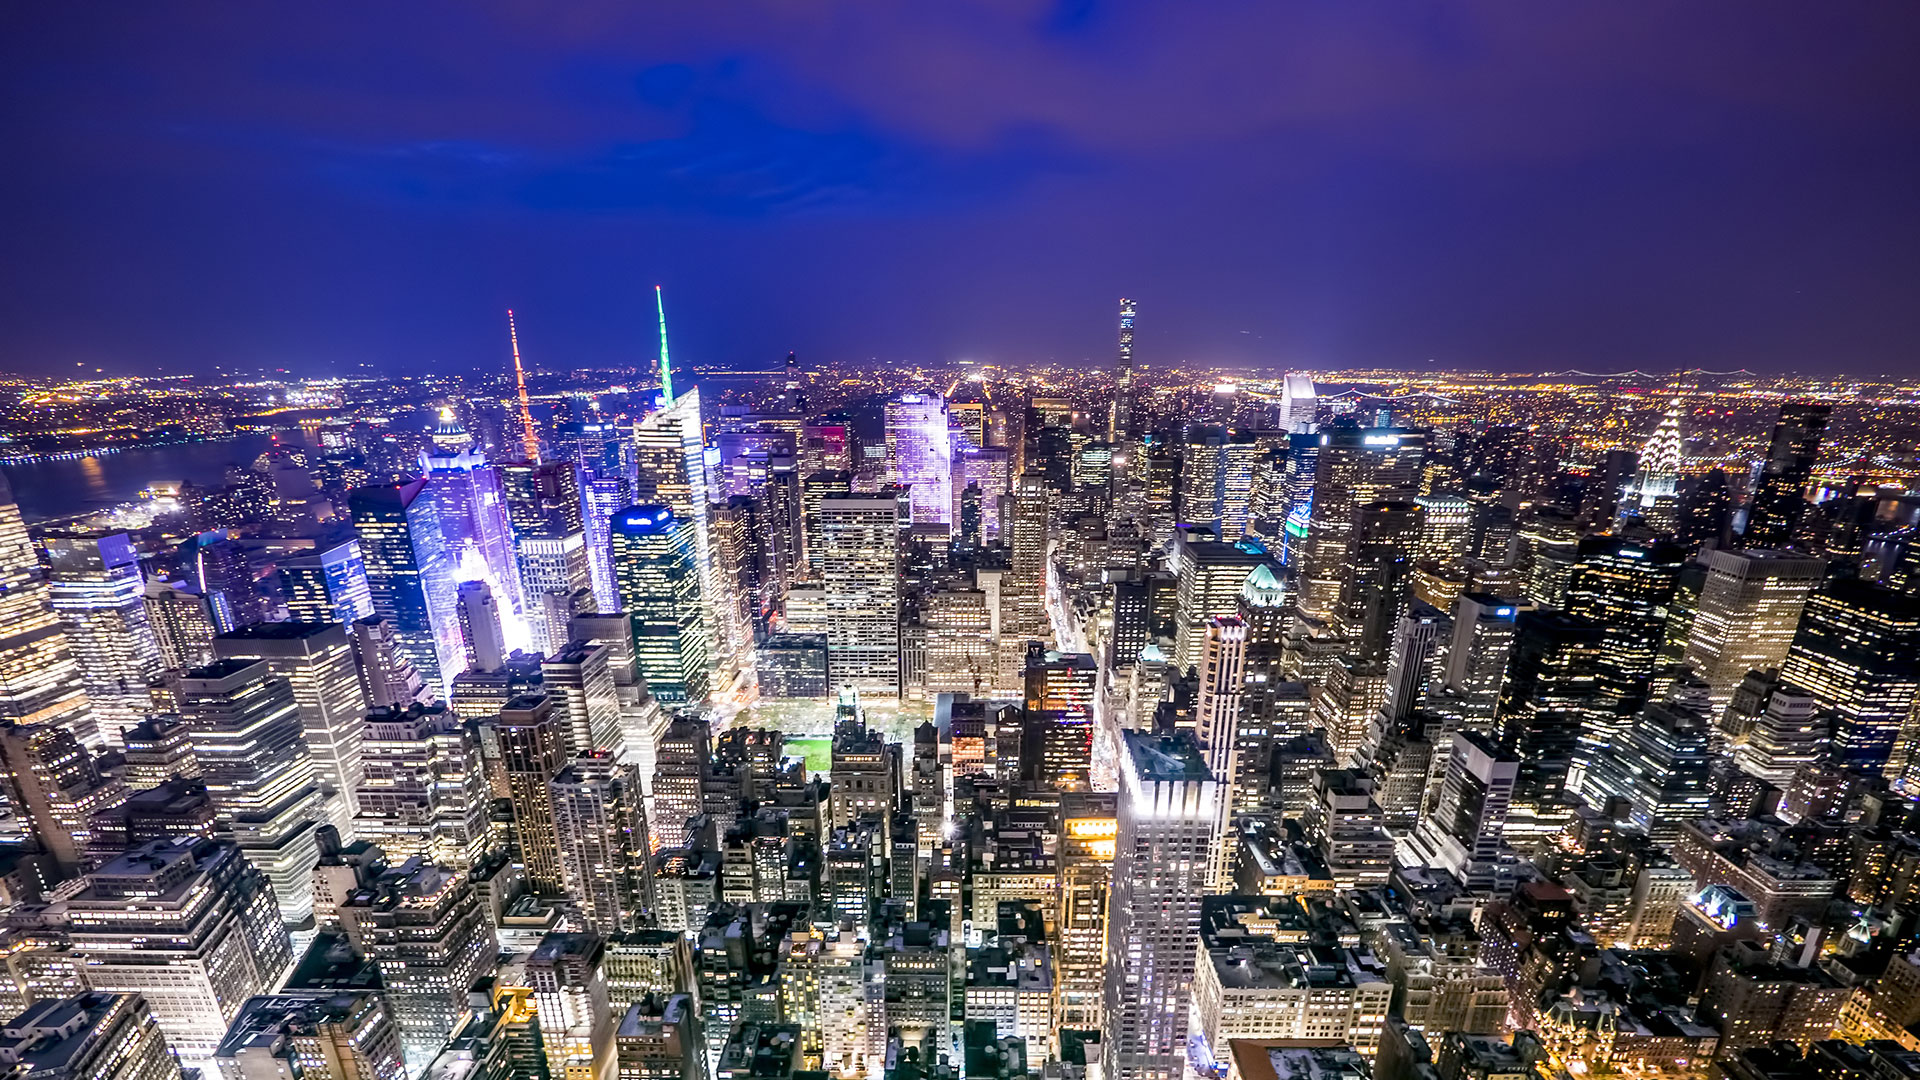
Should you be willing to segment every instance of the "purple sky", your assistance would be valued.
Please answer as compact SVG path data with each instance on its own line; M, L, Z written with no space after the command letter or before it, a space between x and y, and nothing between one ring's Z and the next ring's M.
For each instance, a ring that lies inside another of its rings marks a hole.
M1120 4L994 0L973 3L388 1L377 3L10 4L0 8L0 321L0 369L206 370L217 364L348 372L360 365L504 366L504 307L517 308L527 358L548 367L645 361L653 347L651 285L665 284L677 360L759 366L798 348L804 358L1109 360L1118 295L1139 300L1138 354L1152 362L1560 368L1719 366L1920 374L1920 5L1898 2Z

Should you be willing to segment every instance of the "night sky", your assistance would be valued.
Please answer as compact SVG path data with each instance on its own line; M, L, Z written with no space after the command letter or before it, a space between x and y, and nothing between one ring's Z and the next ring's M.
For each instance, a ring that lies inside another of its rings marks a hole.
M0 7L0 368L31 373L277 366L312 374L414 365L500 369L506 362L503 308L516 308L528 360L551 368L644 362L654 348L651 285L665 285L677 361L760 367L795 349L811 360L1110 360L1117 296L1138 298L1140 357L1158 362L1535 369L1706 366L1920 375L1920 3L1901 2L1107 3L696 0L86 4L24 1Z

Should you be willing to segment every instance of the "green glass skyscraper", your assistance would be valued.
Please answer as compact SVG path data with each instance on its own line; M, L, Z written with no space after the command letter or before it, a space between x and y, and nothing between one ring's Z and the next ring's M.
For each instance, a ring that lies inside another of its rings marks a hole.
M699 703L710 691L710 656L701 624L701 583L696 559L693 521L676 516L671 508L661 504L630 507L615 514L609 524L613 569L622 607L633 627L636 658L652 694L664 704Z

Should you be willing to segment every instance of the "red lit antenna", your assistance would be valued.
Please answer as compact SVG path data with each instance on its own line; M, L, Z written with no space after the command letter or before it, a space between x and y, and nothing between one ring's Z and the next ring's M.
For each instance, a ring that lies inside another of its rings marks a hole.
M540 464L539 442L530 412L530 403L525 376L517 341L517 333L512 310L508 309L509 332L518 390L518 401L523 431L523 446L528 462L532 464Z

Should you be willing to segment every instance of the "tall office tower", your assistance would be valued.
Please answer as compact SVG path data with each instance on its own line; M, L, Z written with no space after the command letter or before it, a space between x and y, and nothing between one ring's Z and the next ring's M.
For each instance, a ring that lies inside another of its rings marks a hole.
M1577 558L1582 531L1580 519L1554 506L1534 509L1516 535L1521 563L1527 570L1517 594L1537 606L1558 607L1563 603L1567 583Z
M283 917L292 927L310 922L314 911L311 872L320 857L315 831L327 806L303 734L301 710L291 682L263 660L220 659L207 666L189 670L178 681L176 691L201 774L221 825L229 831L245 857L269 877Z
M1623 491L1617 511L1618 521L1640 520L1658 533L1671 533L1678 522L1678 480L1683 461L1683 449L1680 431L1681 405L1676 401L1670 406L1641 450L1638 471Z
M1722 545L1728 536L1732 517L1732 496L1725 471L1717 468L1682 483L1675 539L1690 551L1697 552L1709 542Z
M624 611L631 622L639 668L653 694L666 704L699 704L710 690L711 667L703 621L702 583L694 536L695 522L662 505L632 507L616 515L610 525L615 570Z
M1091 791L1091 776L1095 697L1097 693L1098 665L1089 653L1049 653L1039 657L1030 657L1024 673L1024 704L1029 730L1037 730L1039 737L1034 775L1041 787L1060 792Z
M426 689L420 674L400 646L394 624L389 620L377 616L354 623L351 628L351 639L363 684L370 705L404 708L413 703L431 701L436 695Z
M802 539L805 550L806 581L820 580L823 549L820 534L820 505L822 500L830 496L843 496L852 494L852 471L815 471L801 479Z
M1372 663L1384 660L1409 599L1413 564L1421 532L1422 508L1409 501L1377 501L1356 507L1346 569L1341 584L1336 614L1338 623L1351 653Z
M1671 844L1679 835L1682 824L1708 815L1710 700L1707 684L1690 676L1678 680L1663 700L1645 705L1623 741L1607 747L1586 790L1600 806L1612 799L1621 799L1627 807L1627 821L1658 843Z
M190 591L179 584L154 579L146 582L144 599L149 625L155 636L165 670L173 671L201 665L211 658L211 641L216 632L206 600L202 595Z
M614 1031L616 1075L623 1080L706 1080L705 1038L693 996L684 992L648 996L629 1005Z
M1421 816L1410 850L1429 866L1443 867L1471 890L1484 893L1494 887L1497 862L1504 840L1506 821L1521 764L1485 736L1473 731L1459 731L1455 736L1432 813Z
M1003 526L1000 510L1003 498L1011 489L1010 459L1007 450L997 447L977 448L967 447L964 452L956 452L954 471L955 529L959 530L962 524L960 512L970 498L977 503L979 518L976 547L1001 537Z
M1281 430L1291 433L1312 433L1317 425L1317 401L1314 383L1309 375L1293 373L1284 376L1282 398L1277 420Z
M70 730L81 742L97 748L103 744L69 640L52 608L34 547L6 480L0 476L0 719L23 725L42 725Z
M1733 757L1742 771L1785 790L1802 766L1824 760L1829 749L1831 724L1822 711L1819 700L1806 690L1793 686L1780 686L1769 695L1764 708L1744 740L1734 748Z
M585 542L596 610L614 612L618 607L618 595L610 555L610 523L615 513L633 503L633 481L625 475L591 475L584 483L582 490Z
M1134 301L1122 297L1119 302L1119 325L1118 352L1113 372L1114 394L1107 430L1107 441L1117 447L1125 445L1135 430L1133 411L1133 328L1135 313Z
M262 623L215 637L214 647L217 660L264 661L270 673L288 680L298 709L304 742L335 825L346 836L351 836L351 818L357 811L356 791L363 777L362 746L366 711L371 707L355 662L353 647L344 627L333 623Z
M952 449L946 405L940 395L909 393L885 403L885 437L888 480L908 490L914 523L951 523L952 508Z
M1203 641L1198 696L1195 709L1195 732L1203 748L1208 769L1223 783L1230 783L1234 775L1234 754L1247 681L1247 623L1237 615L1209 617Z
M828 606L829 675L835 692L848 689L875 696L894 697L900 694L900 579L899 564L900 502L890 490L871 495L830 496L821 500L822 579Z
M1319 769L1314 772L1312 782L1313 797L1301 818L1306 834L1324 861L1338 891L1385 885L1393 864L1394 840L1385 830L1383 810L1375 796L1375 781L1367 773L1348 769Z
M1920 598L1903 595L1879 585L1854 579L1839 579L1810 596L1781 670L1782 683L1807 691L1834 718L1832 754L1841 765L1900 777L1912 748L1899 738L1920 694Z
M253 997L244 1004L213 1058L222 1080L279 1080L290 1075L313 1075L331 1080L405 1080L407 1075L401 1038L385 995L375 989L308 989Z
M926 631L926 694L931 695L955 692L984 695L997 687L997 661L999 604L990 602L989 593L965 581L954 581L932 589L924 598L920 617Z
M607 666L612 678L619 711L620 739L620 759L637 765L645 782L653 775L656 745L670 717L653 696L640 674L631 621L625 614L597 614L575 617L572 633L574 640L607 647ZM824 687L825 672L821 670L820 679Z
M485 579L494 590L497 601L508 615L510 644L524 648L518 568L514 556L513 536L501 471L489 463L447 410L442 410L442 430L452 423L452 431L434 436L439 453L422 455L420 467L428 482L424 496L433 502L440 521L449 564L463 577Z
M555 933L548 934L527 960L526 974L540 1020L550 1075L610 1080L613 1061L613 1020L604 970L606 949L603 937L592 933Z
M573 756L594 752L619 757L624 744L619 693L610 662L612 651L608 645L573 640L557 653L544 659L541 666L544 686L562 719L568 746Z
M1200 901L1206 890L1207 852L1219 821L1220 786L1206 765L1204 753L1189 733L1163 736L1123 732L1117 833L1108 919L1109 941L1104 1009L1103 1070L1112 1080L1175 1080L1184 1072L1190 994L1199 935Z
M1051 641L1053 637L1051 618L1045 605L1048 582L1047 550L1049 539L1049 492L1039 476L1029 473L1019 477L1011 494L1003 501L1001 515L1011 566L1002 583L1003 611L1001 631L1002 639Z
M651 780L651 812L649 832L657 850L687 847L689 839L687 820L700 813L702 805L702 786L709 767L711 751L711 731L705 720L687 718L674 721L658 742L656 770Z
M570 620L591 601L591 584L584 532L574 531L560 536L526 536L518 538L515 543L526 620L533 648L539 651L553 651L564 645Z
M360 487L349 493L349 507L367 569L374 615L391 623L398 652L413 666L431 692L442 695L461 668L464 652L460 638L453 573L441 535L439 516L432 501L422 497L426 479L410 482Z
M342 927L356 952L377 964L384 993L398 1028L410 1075L420 1075L442 1047L468 1005L470 988L485 974L491 973L495 942L488 919L470 877L464 870L434 865L416 855L380 873L368 887L357 890L338 909Z
M151 717L125 732L125 769L122 777L130 793L153 788L177 778L198 778L199 766L192 754L190 730L176 718Z
M1303 613L1319 618L1333 617L1340 598L1341 585L1351 566L1357 509L1378 501L1408 500L1417 495L1427 439L1426 432L1388 428L1342 428L1321 433L1303 568L1300 602Z
M651 853L638 770L603 757L582 756L570 761L550 783L556 833L560 837L559 860L568 895L578 906L585 926L597 933L612 935L652 925Z
M180 1080L183 1072L162 1031L155 1025L145 999L137 994L112 994L89 992L70 998L54 997L33 1001L6 1021L4 1030L14 1055L21 1061L13 1067L20 1076L32 1071L96 1080Z
M1412 501L1422 509L1421 526L1417 554L1420 559L1442 562L1457 561L1465 557L1470 546L1473 530L1473 504L1467 499L1450 495L1421 495Z
M553 815L551 782L567 762L566 735L551 698L542 692L515 696L491 721L483 722L481 738L494 740L513 813L515 832L529 882L540 895L554 897L565 896L565 883L559 861L559 840Z
M1605 629L1585 620L1553 611L1527 611L1517 614L1509 661L1495 720L1501 753L1520 762L1507 831L1519 843L1537 843L1559 828L1567 816L1568 772L1580 745L1582 732L1595 725L1601 708L1598 669L1606 649Z
M267 879L229 842L196 838L149 841L110 860L88 875L85 888L53 906L49 914L63 914L72 950L83 962L89 987L96 992L140 994L146 999L157 1025L184 1060L211 1058L244 1001L276 987L292 963L290 940Z
M359 838L375 845L396 863L418 854L440 865L467 866L477 864L492 846L488 831L489 793L477 738L445 704L413 704L402 710L380 705L367 714L362 758L364 777L357 793L359 812L353 830Z
M668 506L676 519L692 523L692 560L697 569L699 624L707 656L715 656L716 630L711 604L717 593L708 515L710 505L698 387L693 387L662 408L646 415L635 427L634 436L637 469L634 496L636 504ZM615 576L618 587L619 571L616 563Z
M1518 601L1479 593L1464 594L1454 605L1451 636L1440 675L1441 688L1448 700L1447 710L1457 715L1462 726L1479 731L1493 731L1514 639L1515 621L1523 606Z
M259 587L254 568L245 548L236 541L221 538L208 544L193 540L195 568L200 590L207 598L215 626L222 632L266 620L271 615L270 606Z
M1596 670L1597 708L1581 733L1567 787L1577 792L1599 749L1613 744L1650 696L1653 674L1685 555L1678 546L1666 541L1647 544L1608 534L1582 540L1577 561L1568 582L1564 610L1573 617L1587 620L1601 629L1603 646Z
M1401 616L1389 654L1386 697L1383 719L1390 722L1404 718L1420 706L1433 680L1437 661L1454 633L1453 619L1447 614L1417 600L1412 601L1407 612Z
M0 763L8 801L15 809L16 815L25 817L32 837L52 859L61 875L70 876L82 870L92 814L121 804L127 795L121 781L102 774L92 756L69 729L49 726L10 724L0 729Z
M1759 548L1704 551L1699 558L1707 568L1683 661L1708 684L1716 710L1725 706L1748 671L1778 668L1784 662L1809 596L1825 577L1824 559Z
M370 583L357 540L348 540L316 553L281 560L277 565L283 585L289 618L294 621L350 623L373 615Z
M1165 433L1150 433L1141 438L1130 473L1132 486L1138 493L1137 519L1148 542L1156 548L1171 542L1177 521L1176 508L1181 462L1179 448L1168 440Z
M1778 547L1793 540L1807 505L1804 494L1819 456L1820 444L1833 408L1828 403L1802 402L1783 403L1772 436L1766 460L1761 464L1742 537L1746 544L1761 547Z
M1176 579L1176 643L1174 660L1181 671L1199 664L1208 618L1237 614L1250 576L1268 561L1265 551L1256 544L1231 544L1181 533L1176 536L1169 566Z
M466 667L473 670L488 671L496 669L505 661L506 650L499 610L490 586L483 579L461 582L457 590L459 623L466 654Z
M710 508L716 582L720 591L711 601L718 630L719 656L725 658L740 655L750 648L756 623L765 626L765 618L772 608L772 586L764 537L762 508L756 498L737 494Z
M1053 1014L1060 1027L1099 1030L1104 1027L1104 986L1108 946L1107 926L1118 823L1114 793L1074 793L1063 797L1056 867L1058 880L1058 944L1053 956Z
M44 543L50 562L49 599L67 635L94 713L95 725L109 742L118 743L120 731L138 722L148 711L147 685L162 671L162 655L146 614L144 584L135 551L124 532L49 537Z

